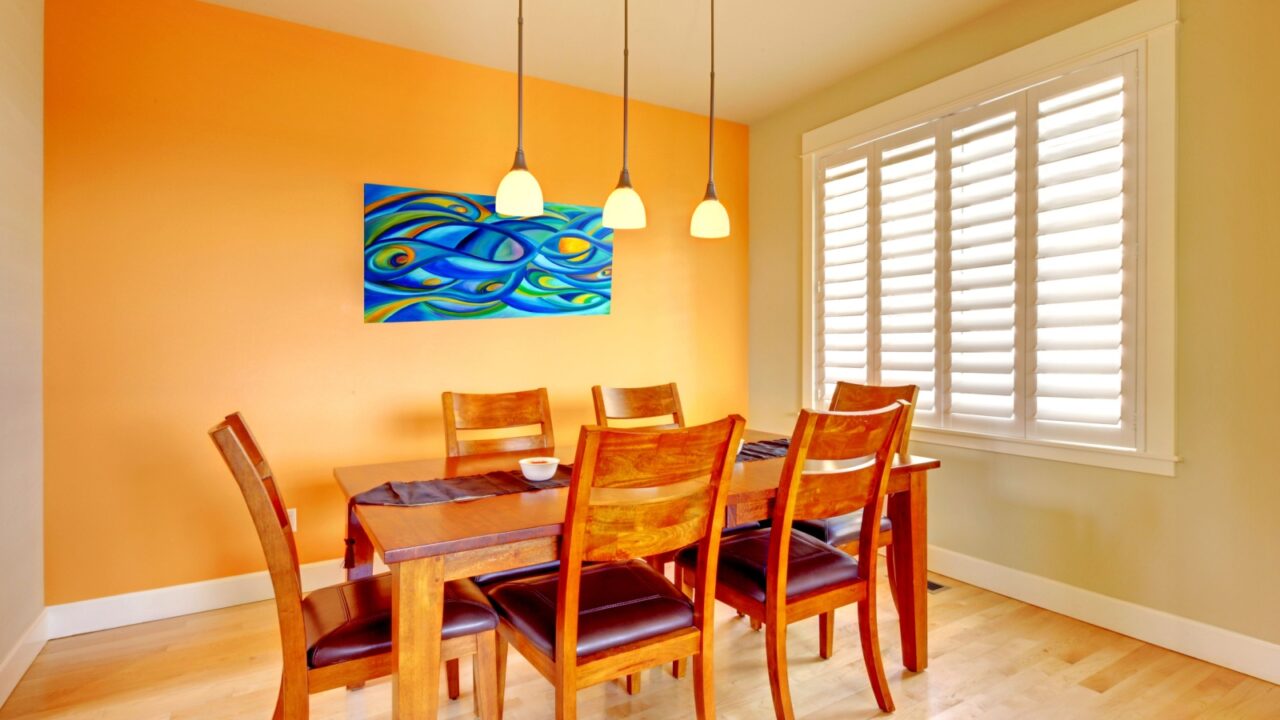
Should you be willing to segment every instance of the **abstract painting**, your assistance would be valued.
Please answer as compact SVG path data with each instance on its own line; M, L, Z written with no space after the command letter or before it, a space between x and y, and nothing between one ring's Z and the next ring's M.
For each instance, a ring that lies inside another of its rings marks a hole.
M497 215L492 196L365 184L364 249L365 322L370 323L609 314L612 294L612 231L602 225L600 208L546 202L544 216L523 218Z

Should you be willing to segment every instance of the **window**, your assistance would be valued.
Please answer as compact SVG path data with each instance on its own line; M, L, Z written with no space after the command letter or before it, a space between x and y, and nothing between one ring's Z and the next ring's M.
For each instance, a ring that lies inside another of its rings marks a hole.
M919 385L916 439L1172 474L1172 421L1144 422L1149 373L1164 389L1172 368L1150 360L1150 342L1168 351L1172 338L1147 331L1149 307L1166 299L1145 296L1144 231L1149 220L1146 175L1160 162L1148 163L1147 98L1140 71L1147 57L1145 41L990 92L986 96L915 114L914 118L806 153L807 190L811 195L809 266L812 303L806 318L806 381L809 404L825 408L837 381ZM1155 182L1161 204L1171 191L1171 178ZM1171 245L1156 252L1163 272ZM1164 290L1172 281L1163 275L1152 285ZM875 107L867 113L880 119L888 112ZM1172 408L1171 397L1155 404ZM832 135L831 127L810 133Z

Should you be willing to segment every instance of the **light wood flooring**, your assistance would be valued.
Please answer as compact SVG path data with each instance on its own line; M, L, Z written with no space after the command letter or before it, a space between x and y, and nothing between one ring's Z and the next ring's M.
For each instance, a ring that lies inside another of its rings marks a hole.
M1280 687L942 577L933 578L949 587L930 596L931 667L915 675L902 669L896 614L881 582L881 636L898 718L1153 718L1280 718ZM271 717L279 675L279 639L273 605L263 602L49 642L0 713L0 720L23 718L80 718L97 720L264 719ZM839 611L834 658L818 660L816 619L790 626L789 642L792 691L798 719L863 718L879 715L861 662L853 610ZM721 605L716 629L718 717L726 719L773 718L761 636ZM580 692L581 717L668 720L693 716L692 683L656 669L646 673L641 694L628 697L617 684L597 686ZM390 718L390 681L380 680L358 691L335 690L311 697L312 718ZM542 720L552 716L552 688L512 651L506 704L508 720ZM469 674L464 662L463 697L443 705L442 718L461 720L473 717Z

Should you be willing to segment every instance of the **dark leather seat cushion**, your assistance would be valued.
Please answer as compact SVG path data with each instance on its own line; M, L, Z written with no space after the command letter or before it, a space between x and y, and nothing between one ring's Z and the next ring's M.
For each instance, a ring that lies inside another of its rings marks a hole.
M693 626L693 604L667 580L642 561L593 565L582 569L577 654L581 657ZM487 592L498 612L545 654L553 655L556 630L558 575L553 574L506 582L489 588Z
M798 519L794 521L794 528L812 536L830 545L841 547L856 542L860 534L863 512L859 511L822 520L802 520ZM892 527L888 517L881 517L880 532L891 532Z
M476 576L472 579L482 589L486 589L502 582L558 572L560 565L558 561L550 561L529 566L499 571Z
M859 578L857 561L849 555L806 534L793 530L789 551L787 597L792 598L855 581ZM729 587L761 603L765 602L769 546L772 528L763 528L758 530L737 534L722 541L717 579L717 585ZM696 548L688 548L677 555L677 562L685 567L696 568L697 558Z
M311 667L318 668L391 651L392 578L388 573L320 589L306 596L301 605L308 648L308 662ZM474 583L465 580L445 583L442 640L495 629L497 624L497 617L484 595Z

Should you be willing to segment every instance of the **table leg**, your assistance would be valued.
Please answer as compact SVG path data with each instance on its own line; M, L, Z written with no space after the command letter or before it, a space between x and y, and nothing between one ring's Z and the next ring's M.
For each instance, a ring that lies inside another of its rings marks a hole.
M928 665L927 576L927 472L919 472L911 474L908 490L890 495L888 499L889 515L893 528L893 541L890 547L895 556L896 588L904 665L911 671L923 671Z
M392 717L396 720L435 720L438 712L441 656L441 636L443 605L444 567L442 557L429 557L393 564L391 568L393 578L392 627L394 669L392 679L393 710Z
M373 572L374 547L356 515L353 504L348 508L347 534L348 550L351 567L347 569L347 580L351 581L372 576Z

